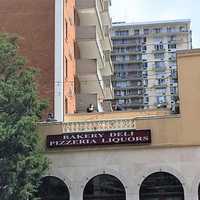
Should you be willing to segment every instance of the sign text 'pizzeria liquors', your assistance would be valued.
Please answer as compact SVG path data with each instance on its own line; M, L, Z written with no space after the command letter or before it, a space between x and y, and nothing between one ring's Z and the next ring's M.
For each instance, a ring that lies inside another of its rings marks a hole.
M81 146L107 145L126 144L131 144L135 145L144 144L150 144L151 142L151 131L149 130L121 130L117 131L107 131L76 133L70 133L59 135L51 135L47 136L47 147L50 148L66 147Z

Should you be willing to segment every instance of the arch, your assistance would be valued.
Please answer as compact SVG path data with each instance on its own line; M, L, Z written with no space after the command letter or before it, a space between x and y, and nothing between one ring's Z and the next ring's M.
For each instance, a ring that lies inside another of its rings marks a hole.
M85 187L83 191L83 200L97 200L95 199L102 200L108 200L112 199L119 200L126 200L126 191L124 186L120 180L114 176L107 174L100 174L102 175L98 175L89 180Z
M54 176L46 176L41 179L41 182L38 191L38 195L41 199L42 200L69 200L70 198L69 190L65 182L58 178Z
M128 177L126 177L123 175L117 170L112 169L108 168L98 168L100 169L96 169L91 171L85 175L84 176L81 180L80 183L80 188L82 188L82 192L85 187L87 182L94 177L100 174L108 174L118 178L123 185L124 185L126 190L127 190L128 187ZM129 191L125 191L127 192Z
M140 187L139 196L140 200L166 200L164 199L169 200L167 199L174 200L184 200L184 190L182 184L177 177L167 172L163 172L159 171L151 174L146 178L143 181Z

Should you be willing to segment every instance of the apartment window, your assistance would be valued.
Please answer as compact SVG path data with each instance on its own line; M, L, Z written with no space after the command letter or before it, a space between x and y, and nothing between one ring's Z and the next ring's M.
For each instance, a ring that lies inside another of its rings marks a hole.
M134 35L138 36L140 34L140 30L139 29L135 29L137 30L134 30Z
M180 32L186 32L187 30L187 28L183 26L180 26L179 28Z
M172 32L172 28L171 27L167 27L167 32Z
M125 103L125 100L123 99L119 100L118 99L118 103L121 105Z
M144 70L147 70L148 66L148 63L146 61L143 65Z
M177 87L170 87L170 93L172 94L176 94L177 92Z
M149 86L148 85L148 79L145 79L144 82L143 82L145 87Z
M164 53L155 53L154 55L155 59L164 59L165 55Z
M68 77L68 61L66 57L65 58L65 71L64 69L65 79L69 78Z
M154 45L154 47L156 51L163 50L164 49L164 45L162 43L160 44Z
M144 34L147 35L149 34L149 29L144 29Z
M162 29L160 28L154 28L153 31L155 33L160 33Z
M170 35L170 40L168 41L176 41L176 35L172 35L171 37Z
M165 95L166 93L166 89L157 89L156 92L158 96Z
M161 61L157 61L156 60L155 65L156 68L165 67L165 62Z
M168 44L168 49L176 49L177 48L176 44Z
M65 114L69 113L68 112L68 99L69 98L65 97Z
M147 46L143 46L142 49L144 51L148 50L147 49Z
M159 79L157 80L158 84L159 85L164 85L165 83L165 79Z
M166 96L157 96L157 104L161 104L166 103Z
M121 31L116 31L115 34L117 36L128 36L129 35L129 31L128 30L125 30Z
M145 97L144 98L144 103L147 104L149 103L149 97L147 96Z

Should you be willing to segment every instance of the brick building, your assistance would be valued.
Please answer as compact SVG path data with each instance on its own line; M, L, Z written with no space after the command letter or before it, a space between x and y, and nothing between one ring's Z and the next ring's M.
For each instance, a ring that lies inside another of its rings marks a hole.
M0 0L0 32L16 34L20 37L19 43L21 54L27 58L28 62L28 66L32 66L37 67L40 71L40 75L38 78L38 87L41 98L46 98L49 102L49 107L44 116L47 118L48 113L54 113L54 118L58 121L63 121L66 114L72 114L76 112L85 112L88 104L94 104L98 111L110 110L111 106L103 100L107 99L111 99L113 95L110 78L112 71L112 66L110 63L110 54L112 46L110 42L109 29L111 25L108 9L111 1L105 0L100 0L96 1L90 0L70 0L66 1L62 0L8 0ZM89 53L88 46L93 48ZM93 52L92 57L90 57L92 50ZM93 38L93 33L97 34ZM83 53L88 51L88 54ZM99 41L99 34L101 37Z

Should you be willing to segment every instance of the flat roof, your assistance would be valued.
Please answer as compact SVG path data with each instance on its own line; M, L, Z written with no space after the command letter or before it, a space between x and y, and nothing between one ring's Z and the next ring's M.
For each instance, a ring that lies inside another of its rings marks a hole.
M121 21L123 22L113 22L112 25L113 27L128 26L138 26L149 25L164 24L171 24L175 23L173 24L180 23L189 23L187 24L191 23L191 20L189 19L179 19L175 20L166 20L156 21L142 22L138 22L128 23Z
M182 50L178 50L177 52L177 56L180 57L181 57L193 54L193 55L196 54L200 54L200 48L195 48L197 49Z

